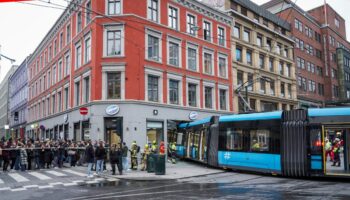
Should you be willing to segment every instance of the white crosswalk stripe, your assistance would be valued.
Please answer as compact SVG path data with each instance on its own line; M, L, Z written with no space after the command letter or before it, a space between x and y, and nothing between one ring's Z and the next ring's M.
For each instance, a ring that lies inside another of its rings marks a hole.
M23 176L17 173L9 173L8 175L12 178L18 182L28 182L29 180Z
M36 172L30 172L27 174L29 174L41 180L46 180L53 179L43 174Z
M4 181L0 179L0 184L4 184Z
M86 176L86 174L78 172L68 169L65 169L62 171L66 172L80 176Z
M55 176L59 177L63 177L68 175L55 171L47 171L45 172Z

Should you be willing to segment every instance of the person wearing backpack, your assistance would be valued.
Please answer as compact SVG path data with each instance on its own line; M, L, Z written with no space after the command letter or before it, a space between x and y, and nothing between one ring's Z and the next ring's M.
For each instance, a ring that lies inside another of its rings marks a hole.
M136 170L138 169L137 156L138 145L137 145L136 141L134 141L131 146L131 151L130 149L131 155L131 168L132 170Z

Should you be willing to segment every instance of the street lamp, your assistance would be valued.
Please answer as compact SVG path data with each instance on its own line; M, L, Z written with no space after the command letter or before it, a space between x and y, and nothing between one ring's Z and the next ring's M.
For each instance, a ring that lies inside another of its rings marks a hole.
M249 112L254 111L250 106L250 104L248 102L248 87L252 86L254 83L262 79L263 80L265 80L267 82L271 82L271 79L267 77L260 77L260 76L255 79L251 80L249 80L244 83L235 90L235 92L242 101L244 105L244 110L245 112ZM241 92L244 87L245 89L245 97L242 96Z

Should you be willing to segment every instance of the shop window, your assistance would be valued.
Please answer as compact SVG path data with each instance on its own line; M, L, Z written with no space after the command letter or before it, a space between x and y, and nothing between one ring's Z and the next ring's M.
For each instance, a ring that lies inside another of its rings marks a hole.
M149 121L147 123L147 143L153 143L153 141L156 141L157 144L160 144L161 141L164 141L163 128L163 122L159 122Z

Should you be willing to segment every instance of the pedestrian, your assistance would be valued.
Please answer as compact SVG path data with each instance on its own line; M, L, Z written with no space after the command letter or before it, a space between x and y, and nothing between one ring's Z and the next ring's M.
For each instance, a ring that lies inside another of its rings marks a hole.
M52 161L52 157L53 157L50 145L51 144L47 143L44 149L44 161L47 169L49 169L51 165Z
M156 141L154 140L151 147L151 153L156 154L157 154L157 151L158 147Z
M332 147L331 143L327 138L325 141L325 155L326 153L325 158L326 162L327 160L328 154L330 157L330 161L334 161L332 159L331 153Z
M159 149L159 153L160 155L164 155L165 153L165 146L163 141L161 141Z
M28 160L26 159L28 159L27 152L24 145L21 143L18 144L18 145L20 153L20 159L21 171L25 171L28 164Z
M41 145L40 145L38 140L34 142L34 148L35 148L33 152L34 154L34 160L35 166L34 164L35 169L39 169L41 168L40 157L40 151L41 151L40 149Z
M112 175L115 175L116 168L116 164L120 163L118 161L118 157L116 148L116 144L112 144L111 148L109 152L109 157L112 170Z
M103 169L103 165L106 154L106 150L105 149L102 141L100 141L98 147L96 149L95 154L97 162L96 165L96 171L98 175L101 175Z
M4 147L3 143L4 142L0 141L0 169L2 167L3 159L2 153L3 155L2 151Z
M125 171L129 170L128 165L128 152L129 150L125 142L123 142L122 151L122 162L123 168Z
M87 176L88 178L92 178L93 176L92 172L92 168L94 163L95 158L94 151L93 147L91 143L91 140L88 140L88 144L85 151L85 159L88 164L87 171Z
M142 158L141 171L147 170L147 161L149 154L150 153L148 144L146 144L145 147L144 152L142 154Z
M130 152L131 154L131 169L133 170L137 170L138 168L137 155L138 147L136 141L132 141L134 142L132 143Z
M17 151L16 149L17 145L13 142L10 140L11 145L10 147L10 151L11 167L11 171L13 171L15 167L17 155Z
M4 161L3 166L3 172L7 172L8 171L8 167L10 159L10 154L9 150L5 150L12 147L11 146L9 142L7 142L9 141L5 142L4 149L6 149L2 151L3 163Z
M27 144L27 151L26 149L27 153L28 164L27 166L28 170L32 170L32 161L34 156L34 152L32 143L30 140Z
M71 164L70 162L71 167L75 167L76 166L77 158L77 151L75 143L72 143L68 152L68 156L72 157L71 158Z
M170 144L170 148L171 160L173 164L176 164L176 146L175 142L174 142Z
M330 166L335 166L340 167L341 163L340 158L340 139L338 138L336 138L334 142L334 149L333 147L334 159L333 164Z

